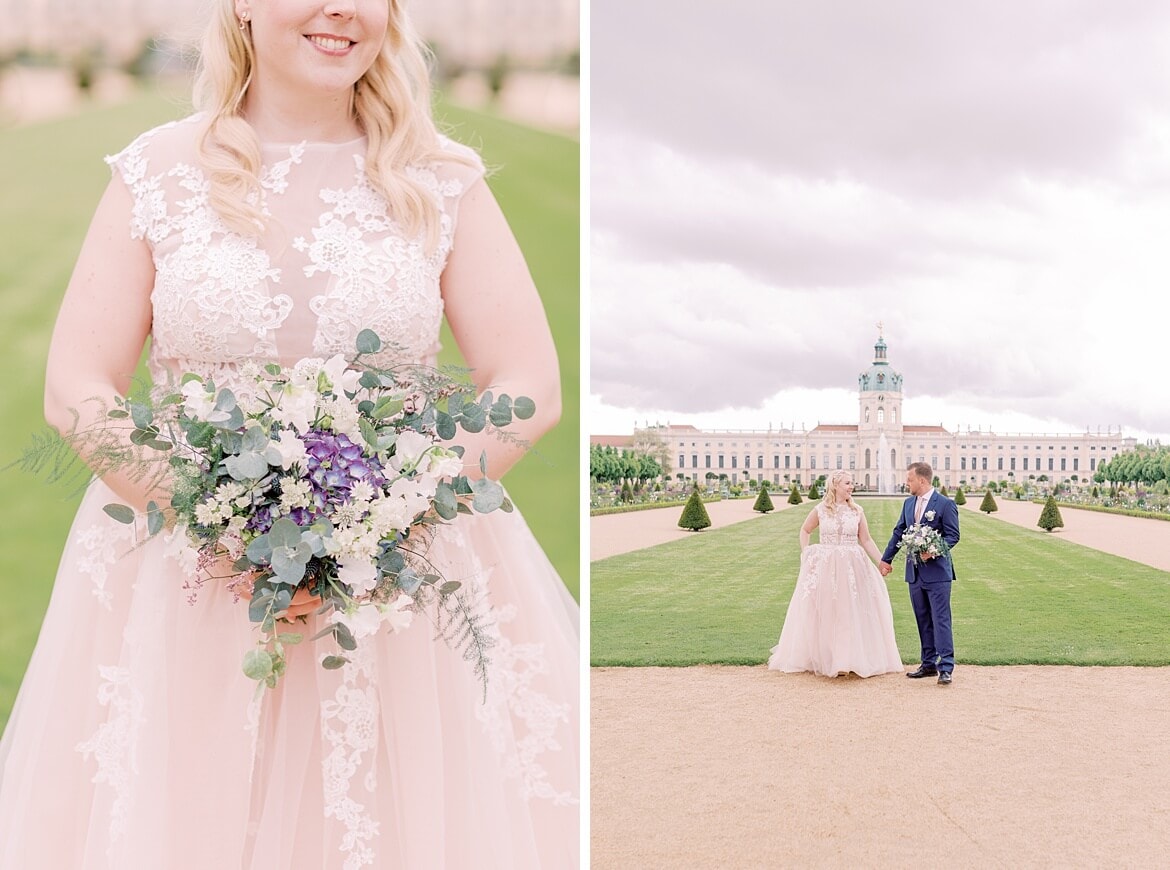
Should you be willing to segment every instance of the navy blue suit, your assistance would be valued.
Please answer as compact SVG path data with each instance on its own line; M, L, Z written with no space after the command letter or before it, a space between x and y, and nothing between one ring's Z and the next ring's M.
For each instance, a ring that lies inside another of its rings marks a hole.
M907 557L905 575L920 637L922 662L927 668L936 667L941 672L951 672L955 666L950 604L951 586L955 576L953 557L924 560ZM937 529L952 549L960 539L957 505L951 500L934 490L925 506L920 524ZM881 560L890 565L901 546L902 535L913 522L917 497L911 496L906 501L889 543Z

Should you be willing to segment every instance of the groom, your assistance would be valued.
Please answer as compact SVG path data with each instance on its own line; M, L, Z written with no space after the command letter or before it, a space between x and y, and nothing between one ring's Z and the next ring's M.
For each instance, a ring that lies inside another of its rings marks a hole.
M906 675L915 679L937 675L939 685L951 684L954 661L950 600L954 569L951 556L914 558L907 556L905 576L919 632L921 647L921 666ZM903 533L915 522L938 530L946 543L953 548L960 539L957 505L952 500L936 492L931 483L933 473L930 464L917 462L910 465L907 472L907 487L912 496L907 499L878 568L883 576L890 574L892 560L900 547Z

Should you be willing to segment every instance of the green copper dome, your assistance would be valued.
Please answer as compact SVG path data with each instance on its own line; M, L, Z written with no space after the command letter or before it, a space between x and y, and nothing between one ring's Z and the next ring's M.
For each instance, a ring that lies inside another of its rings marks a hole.
M875 347L875 356L870 368L859 375L859 389L864 392L868 391L889 392L900 392L902 387L902 375L891 368L886 356L887 346L880 334Z

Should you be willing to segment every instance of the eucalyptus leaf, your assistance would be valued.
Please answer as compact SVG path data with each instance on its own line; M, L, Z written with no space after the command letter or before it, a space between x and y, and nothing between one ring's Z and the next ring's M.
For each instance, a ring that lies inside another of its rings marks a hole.
M510 513L514 511L514 506L512 502L506 496L502 502L500 506L501 510L506 513Z
M488 456L486 450L481 452L479 460L479 467L482 474L486 476L487 475L488 461Z
M243 434L241 445L242 451L257 453L265 451L270 443L270 439L261 426L257 425L251 425Z
M165 518L163 513L155 501L151 500L147 506L147 522L148 534L153 537L163 530L165 523Z
M408 567L400 572L396 579L396 583L399 588L408 595L413 595L422 583L424 579Z
M265 591L253 597L249 603L248 609L249 615L249 620L254 623L261 622L265 618L269 605L274 597L270 589Z
M296 548L283 547L274 549L271 561L271 567L281 582L286 584L296 586L304 577L307 565L312 553L310 546L302 541Z
M449 440L455 437L457 429L454 419L447 413L437 411L435 424L438 437L444 440Z
M214 406L216 410L230 412L237 407L237 401L235 395L231 390L224 388L217 394Z
M381 349L382 343L380 337L372 330L368 329L364 329L359 332L356 341L356 348L359 354L371 354L376 353Z
M117 409L115 410L108 411L106 416L111 419L126 419L129 415L126 411Z
M458 581L447 581L440 586L438 590L441 595L449 595L460 589L462 584Z
M244 452L236 456L229 456L225 458L224 465L230 476L237 481L244 481L257 480L265 476L268 472L268 462L263 454L251 452Z
M367 389L376 389L380 387L380 379L377 374L371 371L363 371L359 379L359 385Z
M151 425L154 416L151 408L147 405L137 401L131 401L128 405L131 418L136 426L141 429L144 429Z
M344 623L339 622L334 625L334 635L339 646L343 649L349 651L355 650L357 646L356 641L349 629Z
M379 568L386 574L397 574L402 571L405 565L405 560L402 554L395 549L391 549L380 556L377 563Z
M493 404L489 412L489 419L492 425L498 428L504 427L508 425L512 422L512 410L510 405L503 405L499 402Z
M462 409L459 420L461 425L465 431L474 434L483 430L486 425L486 414L483 408L474 403L470 403Z
M437 485L434 500L436 512L444 519L449 520L454 519L457 513L457 499L454 491L450 485L446 482L441 482Z
M248 546L246 550L246 557L255 565L267 565L271 558L273 553L273 546L269 535L265 534L254 539Z
M342 656L332 655L327 655L322 661L322 668L329 670L334 670L339 669L348 663L348 659Z
M261 649L252 649L245 655L243 663L243 671L248 678L259 681L267 679L273 672L273 657L268 651Z
M301 643L303 639L303 634L299 633L281 633L277 635L277 640L284 644L295 645Z
M515 416L521 420L526 420L532 417L537 407L531 398L525 396L521 396L514 399L512 409Z
M472 509L464 502L460 502L457 506L458 513L466 515L472 515L473 513Z
M474 493L472 503L476 512L483 513L488 513L500 507L505 497L503 487L498 483L487 478L483 478L472 482L472 488Z
M295 547L302 540L302 530L297 524L287 517L282 517L273 523L268 533L272 548Z
M109 516L116 521L123 524L132 524L135 519L135 514L133 510L125 505L114 503L104 505L103 511Z
M363 439L367 444L376 449L378 448L378 434L375 428L365 417L359 417L358 423Z
M453 417L459 415L465 403L466 394L457 392L449 396L447 402L447 411L449 415Z

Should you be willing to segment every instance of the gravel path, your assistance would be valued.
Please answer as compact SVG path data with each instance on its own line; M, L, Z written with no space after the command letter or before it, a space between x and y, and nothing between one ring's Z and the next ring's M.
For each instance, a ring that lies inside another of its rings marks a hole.
M761 667L596 668L591 671L591 859L593 868L953 867L958 868L1167 867L1170 857L1170 668L973 667L960 664L950 688L889 674L867 680L779 674ZM1061 537L1170 572L1170 523L1066 509ZM592 518L590 552L593 560L691 535L675 527L680 508ZM746 499L707 506L715 528L757 517ZM1041 506L1002 501L995 518L1035 529Z

